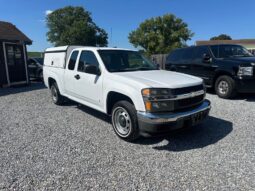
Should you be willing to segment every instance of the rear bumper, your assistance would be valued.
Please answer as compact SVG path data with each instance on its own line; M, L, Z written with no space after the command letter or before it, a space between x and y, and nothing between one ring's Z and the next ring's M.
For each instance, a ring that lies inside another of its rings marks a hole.
M166 113L158 113L156 114L143 112L139 112L137 113L138 117L138 121L141 133L146 133L150 134L157 133L161 133L170 132L168 131L179 129L185 126L195 125L203 121L208 115L211 108L211 105L209 100L205 100L201 105L187 111Z
M255 93L255 78L252 78L248 79L237 79L236 82L237 87L237 91L241 93Z

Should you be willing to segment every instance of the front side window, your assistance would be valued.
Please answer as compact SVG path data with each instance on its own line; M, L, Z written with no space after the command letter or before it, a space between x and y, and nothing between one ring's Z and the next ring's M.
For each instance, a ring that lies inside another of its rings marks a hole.
M253 55L246 49L242 46L238 45L220 45L219 48L219 54L218 58L222 58L239 57L253 57Z
M85 66L88 65L94 65L98 67L99 67L99 64L97 59L94 53L90 51L83 51L82 50L81 55L79 60L78 71L83 72L85 71Z
M78 51L73 51L68 64L68 69L70 70L74 70L76 61L78 56L79 51L78 53Z
M205 46L200 46L202 47L198 47L194 48L193 53L193 59L195 60L199 60L203 59L203 57L205 54L210 55L210 54L207 47Z
M101 57L107 70L110 72L119 72L132 71L151 70L157 70L157 66L143 56L139 53L135 51L121 50L98 50L99 54Z

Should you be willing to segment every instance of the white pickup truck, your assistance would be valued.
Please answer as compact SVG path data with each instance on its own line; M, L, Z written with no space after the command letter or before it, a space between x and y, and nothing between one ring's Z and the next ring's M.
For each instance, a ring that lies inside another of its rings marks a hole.
M60 105L67 98L107 114L111 116L113 128L116 134L121 138L128 141L132 141L136 139L141 135L147 136L156 133L165 133L171 130L195 125L202 121L208 114L211 106L209 101L205 99L205 88L202 79L188 75L169 71L159 70L156 65L152 63L136 51L113 48L85 47L71 46L65 46L61 47L51 48L46 49L44 56L44 83L51 91L52 99L55 104Z

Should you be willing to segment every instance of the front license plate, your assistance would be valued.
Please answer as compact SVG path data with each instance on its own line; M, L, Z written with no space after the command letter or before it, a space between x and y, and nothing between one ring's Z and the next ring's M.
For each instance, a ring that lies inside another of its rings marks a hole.
M195 114L191 116L192 124L193 125L195 125L201 122L205 117L206 113L203 111L204 112L200 112Z

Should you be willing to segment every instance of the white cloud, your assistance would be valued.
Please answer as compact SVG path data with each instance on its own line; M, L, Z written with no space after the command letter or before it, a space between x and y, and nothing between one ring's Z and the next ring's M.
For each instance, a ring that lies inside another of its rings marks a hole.
M39 19L36 21L43 23L45 23L46 20L44 19Z
M46 16L52 13L54 11L50 10L46 10L45 13Z

